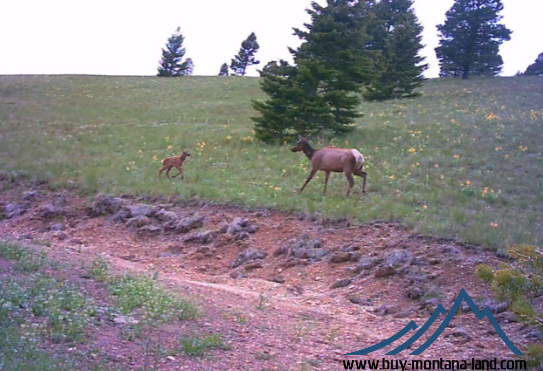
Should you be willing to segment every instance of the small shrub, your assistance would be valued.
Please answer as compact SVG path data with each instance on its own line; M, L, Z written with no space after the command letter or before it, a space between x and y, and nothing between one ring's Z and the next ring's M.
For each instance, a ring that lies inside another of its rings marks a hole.
M180 339L180 342L183 352L188 355L195 356L200 356L204 355L205 350L209 348L216 349L225 347L220 334L213 334L202 338L195 336L185 336Z
M109 265L106 259L99 257L93 261L89 270L89 275L96 280L100 282L104 282L108 280L109 276Z

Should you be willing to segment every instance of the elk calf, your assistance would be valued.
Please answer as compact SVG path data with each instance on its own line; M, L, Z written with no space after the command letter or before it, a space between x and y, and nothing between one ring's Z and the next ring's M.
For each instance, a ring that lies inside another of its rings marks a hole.
M310 146L309 141L312 135L309 135L305 138L299 135L299 140L296 146L290 150L293 152L303 151L306 156L311 160L312 167L309 176L300 190L301 193L305 187L318 170L325 171L324 195L326 195L327 184L331 172L344 172L349 184L346 196L349 196L351 189L354 185L353 174L363 178L363 192L366 193L366 181L367 173L363 171L364 159L363 155L357 149L349 149L330 147L330 146L315 150Z
M187 157L191 156L186 149L181 155L182 156L169 157L162 159L162 167L159 169L158 176L160 179L162 171L166 170L166 175L169 179L174 178L179 175L181 175L181 179L184 179L184 172L182 166ZM170 170L174 167L178 169L179 173L174 176L170 178L169 174Z

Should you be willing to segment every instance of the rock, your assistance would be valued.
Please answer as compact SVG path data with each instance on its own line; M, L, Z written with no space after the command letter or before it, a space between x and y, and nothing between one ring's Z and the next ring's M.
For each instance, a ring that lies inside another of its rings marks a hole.
M141 227L138 229L138 233L146 235L156 235L161 233L162 231L163 233L163 227L150 224L149 225L145 225Z
M144 226L146 226L152 223L151 219L144 215L138 215L127 220L126 225L131 228L140 228Z
M155 212L154 213L154 217L158 220L162 222L171 222L177 220L178 218L177 214L175 212L169 211L163 208L162 208Z
M253 249L247 249L247 250L240 252L237 257L234 261L231 266L232 268L236 268L241 265L247 262L260 259L264 259L267 257L267 253L265 252Z
M237 271L234 271L230 273L231 278L236 279L240 279L248 277L246 275L242 273Z
M390 253L386 259L385 264L386 265L390 267L395 268L406 262L409 259L411 259L412 255L408 250L395 250Z
M287 290L288 291L296 295L301 295L305 292L304 291L303 287L296 285L290 287L288 287Z
M453 330L452 335L455 337L459 337L470 338L470 337L467 331L462 327L457 327Z
M4 212L7 218L10 219L15 218L26 212L28 209L28 205L27 203L23 204L21 204L17 202L13 202L8 204L4 206Z
M254 263L250 263L244 266L245 271L248 272L252 270L262 268L263 266L261 262L252 262Z
M34 199L37 194L37 192L35 191L27 191L23 192L23 199L28 201Z
M118 324L138 324L138 320L134 319L133 317L123 316L118 316L113 319L114 322Z
M383 305L385 306L378 307L373 309L373 312L380 315L387 315L396 314L400 312L400 308L396 306L390 305Z
M218 231L203 231L205 232L201 232L191 235L187 236L182 240L185 242L196 242L206 244L212 242L216 239L218 235Z
M295 266L307 266L311 264L311 261L307 260L292 258L290 258L284 265L285 268L289 268Z
M526 338L530 339L539 340L539 341L543 340L543 336L541 332L539 330L535 329L531 329L526 335Z
M496 314L501 313L507 311L509 304L508 302L501 302L497 300L493 299L487 299L487 300L479 302L477 304L480 309L485 309L483 308L488 307L491 312L491 313Z
M420 308L427 308L431 310L432 311L440 305L440 301L438 298L434 297L424 302L424 305Z
M486 300L478 301L476 304L479 310L483 310L488 307L491 313L496 314L506 311L508 308L508 302L500 302L496 300L492 299L484 299ZM468 312L472 310L469 304L463 301L461 305L461 312Z
M234 241L233 236L227 233L226 234L222 234L218 235L214 242L214 246L218 248L221 247L229 245Z
M315 239L311 241L311 247L315 249L317 249L322 248L323 244L321 240L319 239Z
M415 313L410 309L407 310L399 312L394 315L394 318L409 318L413 317Z
M325 256L330 253L330 249L322 248L322 242L316 242L316 240L310 240L306 234L304 234L298 239L292 239L288 241L287 245L284 245L274 251L273 256L285 255L289 261L293 258L297 260L303 259L313 261L320 261Z
M177 255L172 253L173 252L165 251L167 252L162 252L158 254L158 257L161 258L167 258L174 257Z
M87 212L89 216L93 217L97 217L106 214L114 214L118 212L122 208L124 204L124 200L120 198L115 197L108 195L103 194L99 194L91 204L87 208Z
M286 282L285 278L284 278L280 276L275 276L268 279L268 281L269 281L278 283L283 284Z
M178 220L164 224L166 229L173 229L175 233L180 233L178 234L187 233L194 229L203 227L205 218L203 217L190 217Z
M75 244L79 244L79 245L83 244L83 240L80 238L74 238L70 240L70 243Z
M40 214L41 218L45 219L49 219L54 217L59 216L64 214L64 210L55 207L53 204L50 203L45 205L41 208L41 212Z
M335 252L330 256L329 261L331 263L341 263L350 261L353 255L353 253L349 252Z
M122 209L109 218L110 221L113 222L125 222L125 220L130 218L130 212L126 209Z
M504 323L513 323L517 322L517 319L516 314L510 311L506 311L498 314L495 317L496 321L501 324Z
M381 263L382 263L383 260L379 258L373 257L362 257L364 258L360 258L358 262L354 268L353 271L355 274L359 273L363 270L368 270L372 268Z
M363 306L373 306L373 303L371 299L365 298L358 296L354 295L350 295L347 297L350 302Z
M61 195L55 199L54 204L56 206L63 206L67 204L67 200L65 196Z
M383 266L385 267L381 267L376 271L375 276L377 278L383 278L391 276L396 274L397 273L395 269L390 266Z
M332 289L345 287L351 284L352 283L352 279L343 279L333 283L330 287Z
M141 216L150 217L154 210L152 206L145 204L139 204L137 205L129 206L128 208L130 215L132 218L136 218Z
M66 240L68 238L68 234L64 232L57 232L56 231L55 236L57 239L63 241L61 240Z
M50 227L50 231L54 231L53 232L57 231L61 231L65 230L65 227L64 223L55 223Z
M258 228L249 221L242 218L235 218L233 222L229 224L226 224L222 226L219 232L222 234L227 233L233 236L233 240L244 240L249 238L249 234L257 233L256 232Z
M421 287L417 285L416 286L412 286L407 289L406 296L409 298L413 300L417 300L423 296L425 295L425 290Z

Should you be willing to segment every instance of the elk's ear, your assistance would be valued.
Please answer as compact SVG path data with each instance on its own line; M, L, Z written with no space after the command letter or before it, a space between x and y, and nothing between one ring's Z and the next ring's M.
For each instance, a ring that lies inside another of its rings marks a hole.
M302 140L303 139L301 135L299 134L298 133L299 140Z
M310 134L304 139L307 141L311 140L312 139L312 135Z

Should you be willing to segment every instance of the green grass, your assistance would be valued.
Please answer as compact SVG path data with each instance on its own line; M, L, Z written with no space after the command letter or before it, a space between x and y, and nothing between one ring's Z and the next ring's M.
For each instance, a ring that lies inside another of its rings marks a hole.
M196 197L219 202L315 213L328 217L349 217L363 223L373 220L399 220L422 233L458 237L467 242L497 248L513 244L540 244L543 239L543 154L543 78L521 77L462 80L428 80L423 89L424 96L418 99L362 104L359 110L366 115L358 121L356 131L346 137L333 140L333 145L358 148L367 157L368 195L361 194L361 178L355 178L357 183L351 197L344 199L347 182L342 174L331 176L327 198L322 196L323 174L315 178L301 195L296 193L309 173L309 161L299 153L291 153L289 149L294 143L265 145L253 140L250 98L264 99L256 78L202 77L163 79L147 77L51 76L0 76L0 170L7 179L49 180L51 188L73 187L86 194L98 192L177 195L184 199ZM158 181L156 177L160 158L180 154L185 147L193 154L185 165L185 180ZM317 148L329 142L315 141Z
M61 371L86 369L99 370L111 370L111 365L105 365L105 359L97 356L101 351L92 347L93 341L104 325L104 319L123 315L135 321L121 330L133 340L142 339L138 344L143 346L142 353L145 363L150 359L156 360L162 352L162 343L156 339L159 325L167 323L174 325L183 320L196 318L201 312L191 301L167 291L158 286L156 279L143 276L124 275L119 277L111 275L106 260L94 261L84 278L93 278L109 291L109 295L104 294L86 280L78 284L74 283L74 277L65 274L70 268L58 269L58 263L28 247L0 240L0 256L2 267L0 274L0 369L17 371L38 370L56 370ZM204 348L223 346L219 338L212 337L203 341ZM75 349L79 351L70 353Z
M182 349L185 354L192 356L200 356L204 355L206 349L225 349L226 346L224 344L220 334L215 333L204 337L192 336L183 336L179 341Z

